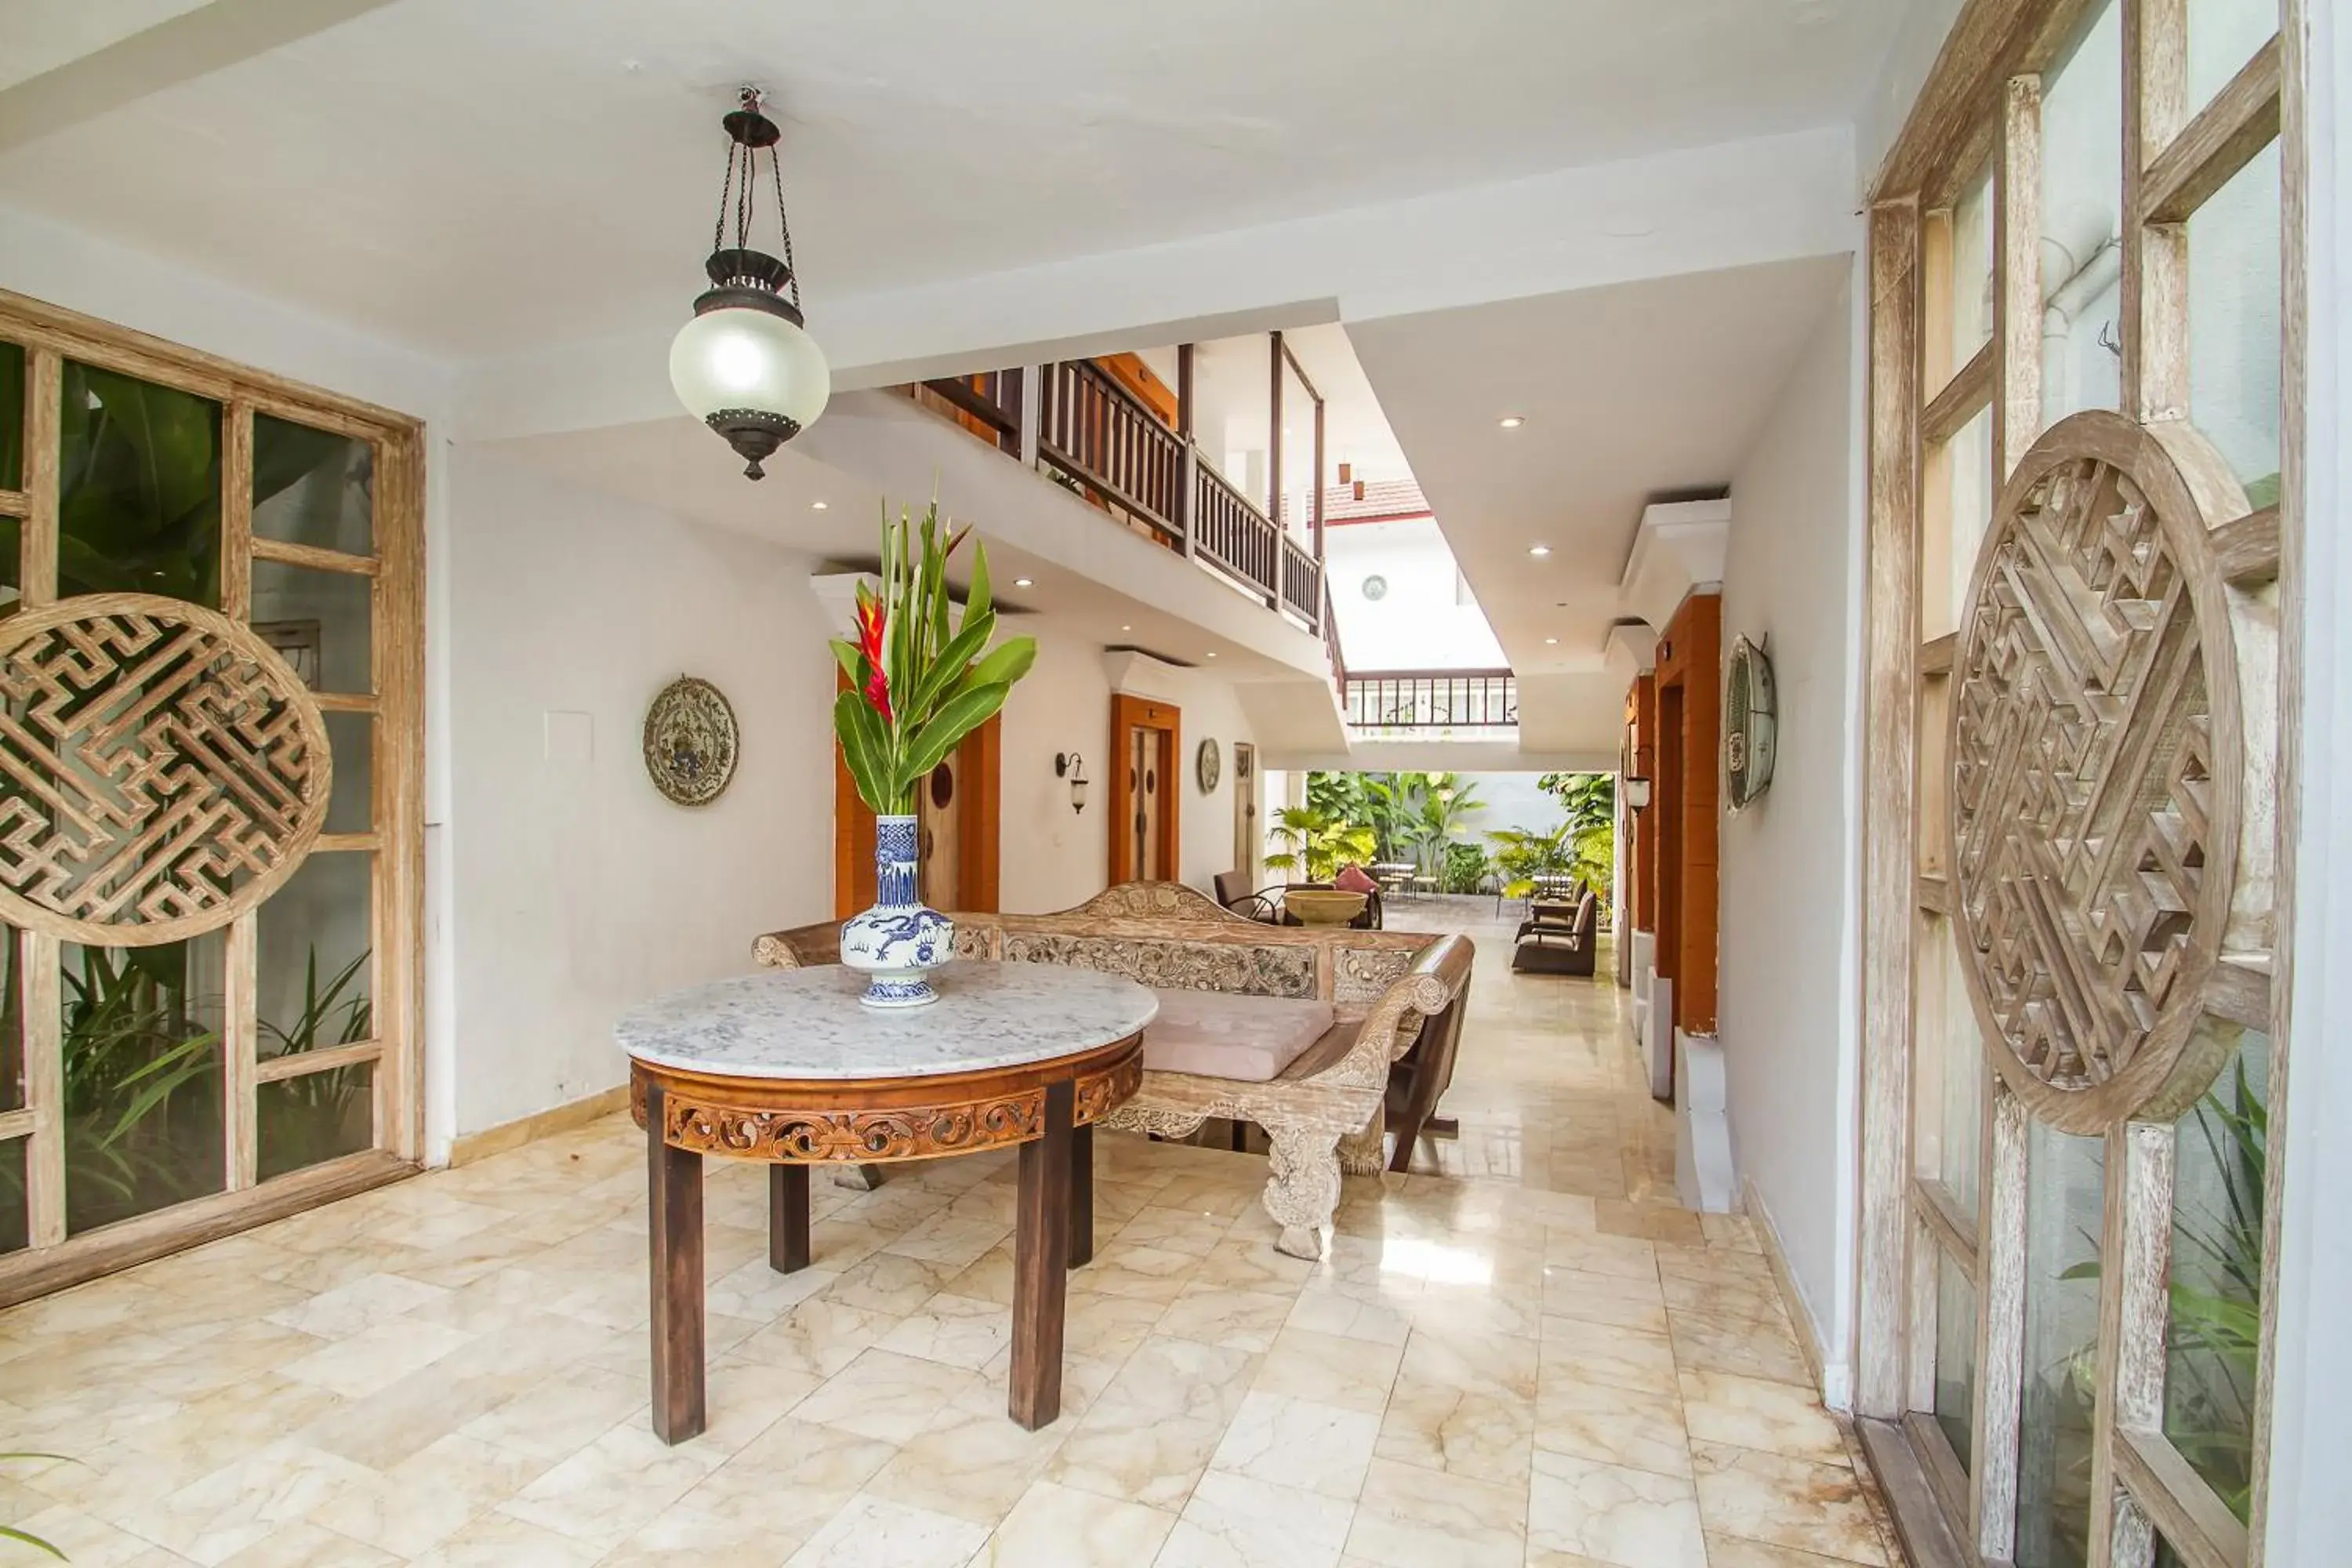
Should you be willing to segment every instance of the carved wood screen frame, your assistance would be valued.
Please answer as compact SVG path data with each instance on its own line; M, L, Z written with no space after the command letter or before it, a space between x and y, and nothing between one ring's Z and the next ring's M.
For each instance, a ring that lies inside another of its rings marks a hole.
M2165 1433L2169 1263L2179 1117L2246 1032L2269 1035L2270 1146L2290 1119L2288 982L2294 743L2276 727L2297 682L2302 532L2305 0L2281 0L2279 32L2217 87L2191 86L2184 0L2116 0L2120 47L2092 68L2121 73L2119 413L2043 427L2042 233L2044 85L2096 0L1967 0L1871 187L1867 265L1867 550L1864 593L1861 1172L1853 1405L1909 1557L1937 1568L2016 1557L2022 1463L2034 1121L2104 1141L2086 1560L2092 1568L2149 1568L2159 1535L2192 1568L2262 1568L2281 1162L2269 1161L2246 1521ZM2190 420L2188 219L2273 143L2279 150L2279 496L2255 509ZM1993 579L2065 532L2035 489L2069 468L2150 509L2076 549L2004 608ZM1958 1274L1974 1298L1966 1465L1935 1420L1940 1271ZM2204 703L2149 696L2139 708L2176 719L2102 748L2085 731L2133 712L2130 658L2166 636L2210 681ZM1979 554L1950 563L1955 437L1981 417L1996 506ZM1930 1036L1981 1057L1977 1137L1920 1120L1942 1110L1944 1060L1915 1058ZM1990 260L1959 255L1954 216L1964 190L1982 178ZM2190 580L2175 593L2113 592L2114 577L2163 569L2123 542L2135 533ZM1988 337L1958 331L1963 263L1990 268ZM2043 860L1992 899L1984 857L2001 849L2021 868L2037 843ZM1945 1183L1951 1138L1971 1145L1973 1202ZM2000 624L2029 598L2064 612L2029 637ZM1929 970L1948 950L1966 1004L1948 1010ZM1948 563L1969 581L1956 630L1945 619ZM2091 672L2055 694L2032 689L2051 668ZM2047 747L2019 778L2011 743Z
M122 945L174 939L159 921L142 932L94 926L78 931L12 907L24 1032L24 1101L0 1100L0 1153L23 1152L28 1247L0 1256L0 1308L412 1173L423 1157L424 777L424 423L413 417L0 289L0 338L24 349L26 397L21 488L0 490L0 515L16 521L19 603L0 625L10 638L107 603L111 595L59 602L61 395L69 363L86 365L206 399L220 410L220 622L239 658L267 648L249 630L257 564L335 574L366 584L370 678L365 690L300 691L299 729L323 761L268 865L185 927L223 931L221 1190L68 1236L67 1219L61 949L68 940ZM332 851L370 857L371 1038L278 1057L263 1057L257 1012L260 908L306 853ZM251 500L257 420L267 416L367 445L373 472L371 548L365 555L256 534ZM373 1073L372 1147L261 1180L257 1097L271 1082L364 1066ZM319 713L366 715L373 721L368 824L362 831L327 831L322 819L332 763ZM178 620L218 629L209 610L166 600Z

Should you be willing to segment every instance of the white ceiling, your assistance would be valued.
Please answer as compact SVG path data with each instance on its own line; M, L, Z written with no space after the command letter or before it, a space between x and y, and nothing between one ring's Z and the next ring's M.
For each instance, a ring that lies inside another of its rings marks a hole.
M1540 715L1547 745L1605 745L1618 725L1622 684L1528 679L1600 671L1609 624L1621 612L1618 586L1643 505L1665 492L1725 486L1850 268L1840 255L1769 264L1358 323L1348 329L1359 357L1478 603L1523 681L1523 714L1539 689L1573 694L1577 713ZM1497 421L1515 414L1527 423L1506 431Z
M1588 163L1845 121L1892 33L1900 8L1873 0L1678 0L1673 5L1521 0L1435 6L1422 0L1193 0L1176 7L1031 0L1011 8L951 0L845 5L809 0L275 0L269 10L358 16L91 116L87 107L158 68L135 37L63 65L123 28L184 10L174 0L7 0L7 55L84 73L71 95L37 78L0 92L13 142L0 150L0 200L451 358L468 358L629 331L676 320L697 286L723 147L715 121L740 80L768 83L786 121L786 178L814 319L838 300ZM247 26L255 0L215 0L181 25Z

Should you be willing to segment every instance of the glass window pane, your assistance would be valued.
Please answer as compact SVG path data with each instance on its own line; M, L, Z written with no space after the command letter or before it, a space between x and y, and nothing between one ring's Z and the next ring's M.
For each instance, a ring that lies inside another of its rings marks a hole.
M1937 1250L1934 1417L1964 1469L1972 1468L1971 1419L1978 1330L1976 1292L1963 1271L1949 1254Z
M255 415L252 524L255 536L364 555L373 552L373 451L371 444L258 414Z
M1950 361L1938 383L1963 367L1991 337L1993 322L1993 240L1992 172L1990 163L1962 191L1952 213L1952 310ZM1931 398L1939 386L1930 385L1926 391Z
M2168 1300L2169 1308L2164 1419L2164 1433L2242 1521L2249 1516L2252 1471L2253 1399L2259 1333L2270 1037L2208 1020L2208 1026L2240 1036L2238 1050L2205 1099L2178 1123Z
M373 855L363 852L316 852L257 912L257 979L258 1054L265 1058L336 1047L372 1037Z
M60 596L100 592L140 592L218 607L220 597L221 408L209 399L69 361L62 367L58 585Z
M136 950L64 946L61 1018L66 1086L67 1226L70 1235L220 1191L225 1187L221 1018L224 938L214 935Z
M26 1103L24 1037L21 987L18 984L19 944L16 929L0 923L0 1112L18 1109Z
M367 694L373 690L371 626L372 579L364 575L257 560L253 563L251 619L255 631L279 651L311 689L322 692Z
M1915 992L1916 1055L1918 1065L1918 1174L1941 1181L1963 1211L1973 1217L1979 1205L1985 1067L1980 1034L1962 973L1952 923L1943 916L1923 912L1920 917L1918 980Z
M324 831L331 833L364 832L372 824L373 795L373 752L375 720L373 714L331 711L323 714L333 760L333 775Z
M2042 183L2040 200L2044 427L2079 409L2119 407L2122 171L2122 68L2120 6L2112 0L2090 9L2045 80L2042 117Z
M2187 0L2187 83L2189 112L2201 109L2252 58L2280 27L2277 0Z
M12 342L0 342L0 489L21 489L23 483L23 446L26 424L26 356L22 346Z
M1930 449L1926 459L1921 593L1922 637L1934 638L1957 629L1968 595L1978 550L1990 522L1994 496L1992 481L1991 413L1990 406L1980 409L1942 447Z
M261 1084L257 1089L257 1170L262 1180L373 1147L373 1063L363 1063Z
M25 1248L29 1243L29 1217L26 1182L27 1139L18 1138L0 1142L0 1255Z
M2104 1142L2056 1132L2036 1120L2029 1129L2025 1349L2015 1563L2018 1568L2083 1568L2087 1549L2098 1313L2099 1239L2102 1234Z
M2257 509L2277 502L2279 493L2281 395L2281 162L2275 140L2192 215L2187 225L2190 418L2230 462Z

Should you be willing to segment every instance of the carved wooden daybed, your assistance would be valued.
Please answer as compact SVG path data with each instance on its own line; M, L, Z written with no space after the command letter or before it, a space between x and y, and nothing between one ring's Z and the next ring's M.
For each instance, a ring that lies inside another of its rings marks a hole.
M1408 1102L1414 1121L1428 1116L1449 1072L1472 964L1472 943L1460 935L1265 925L1234 914L1181 883L1136 882L1117 886L1069 911L1033 916L955 912L959 957L1070 964L1122 973L1161 993L1162 1017L1146 1031L1142 1089L1102 1126L1186 1138L1213 1116L1258 1124L1271 1142L1265 1208L1282 1229L1276 1246L1292 1256L1316 1258L1340 1196L1341 1174L1381 1171L1391 1066L1420 1042L1416 1058L1429 1068ZM760 936L753 955L765 966L800 967L837 962L837 925L831 922ZM1236 1078L1155 1065L1155 1060L1253 1074ZM1418 1127L1399 1128L1399 1166Z

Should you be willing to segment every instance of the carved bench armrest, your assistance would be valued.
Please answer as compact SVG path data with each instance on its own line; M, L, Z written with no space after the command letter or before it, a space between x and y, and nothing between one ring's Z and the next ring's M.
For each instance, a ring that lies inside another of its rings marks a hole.
M1391 1064L1412 1046L1424 1019L1441 1013L1462 994L1469 982L1474 949L1467 937L1449 934L1421 952L1411 969L1390 984L1367 1013L1354 1046L1339 1060L1315 1076L1315 1081L1351 1084L1370 1088L1386 1088Z
M763 934L755 939L752 952L755 963L761 967L792 968L814 967L838 963L840 921L826 921Z

